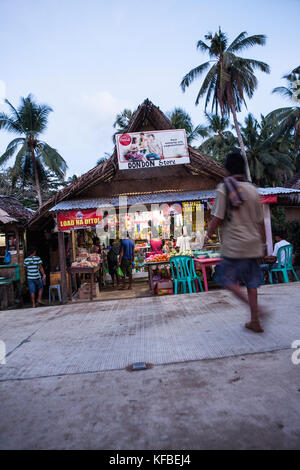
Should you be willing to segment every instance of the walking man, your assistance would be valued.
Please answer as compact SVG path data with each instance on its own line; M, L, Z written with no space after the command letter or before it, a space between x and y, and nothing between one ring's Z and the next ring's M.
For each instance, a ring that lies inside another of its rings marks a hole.
M261 277L258 259L264 255L265 233L262 207L257 190L254 185L246 181L245 176L246 172L243 157L239 152L234 152L227 155L225 167L229 175L217 188L212 220L209 226L205 240L205 244L220 225L221 227L221 252L223 260L220 266L220 283L228 289L238 298L249 305L251 314L251 321L245 324L246 328L258 333L263 332L258 314L263 312L258 308L257 289L261 283ZM239 281L243 282L247 289L247 296L239 285Z
M37 293L37 303L41 305L46 305L42 300L43 287L43 283L45 283L46 277L43 267L41 258L36 255L36 251L33 247L29 252L29 256L24 260L24 266L27 271L27 280L32 302L32 308L36 307L36 300L35 296Z

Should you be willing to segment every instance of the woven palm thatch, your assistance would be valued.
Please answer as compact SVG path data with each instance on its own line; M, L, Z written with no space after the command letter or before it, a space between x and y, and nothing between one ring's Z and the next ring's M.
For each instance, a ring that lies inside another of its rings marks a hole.
M285 187L296 189L300 190L300 172L298 172L290 179L286 182Z
M17 223L23 224L27 223L33 215L33 211L24 207L22 203L17 199L11 196L0 195L0 213L2 217L1 219L2 223L19 222Z
M99 184L100 182L109 183L115 176L118 171L118 161L116 147L111 157L104 162L84 174L76 181L57 193L56 195L43 204L43 206L36 212L29 225L33 227L41 218L45 217L51 207L64 200L76 197L80 197L81 193L90 187ZM138 108L132 117L126 132L135 132L151 130L163 130L174 129L170 121L161 110L150 101L147 98ZM225 176L224 167L213 160L202 155L197 151L189 146L190 164L184 165L190 174L198 176L208 177L218 182Z

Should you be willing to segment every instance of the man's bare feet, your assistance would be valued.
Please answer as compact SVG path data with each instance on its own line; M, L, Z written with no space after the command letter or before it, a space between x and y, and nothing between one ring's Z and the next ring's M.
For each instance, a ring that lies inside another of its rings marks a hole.
M46 305L46 303L42 301L38 300L37 299L37 303L40 305Z
M264 332L263 328L261 327L259 322L257 321L253 321L246 323L245 326L248 329L252 330L253 332L260 333Z

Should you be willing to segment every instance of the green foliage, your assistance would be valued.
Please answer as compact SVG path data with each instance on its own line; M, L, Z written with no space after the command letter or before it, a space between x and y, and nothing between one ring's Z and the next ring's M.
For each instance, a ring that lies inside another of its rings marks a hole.
M208 133L206 127L202 125L194 126L191 118L189 114L183 109L179 107L175 107L172 111L167 112L166 114L175 129L186 129L187 140L188 144L192 144L192 142L200 138L207 137Z
M230 124L229 119L225 117L221 117L216 114L206 114L206 118L208 124L206 128L209 138L204 141L199 147L199 151L203 153L216 161L220 163L224 163L225 158L227 154L231 151L235 150L238 145L237 139L229 129Z
M12 168L4 169L0 174L0 194L14 197L21 201L24 206L34 210L38 209L38 203L35 186L33 182L29 180L25 181L20 179L16 181L14 185L12 185ZM47 200L54 195L68 183L48 170L43 176L43 183L41 186L41 193L43 200Z
M280 228L284 227L286 223L285 212L284 208L276 205L277 206L270 205L271 211L271 223L273 231L275 230L279 230Z
M262 187L267 186L276 186L281 185L292 176L295 169L291 152L291 142L286 138L278 135L277 139L270 139L273 129L263 115L259 123L250 112L245 119L245 124L241 129L242 137L245 145L247 157L253 182Z
M9 109L9 113L0 113L0 128L23 136L15 139L9 143L5 151L0 158L0 166L4 166L14 154L16 155L14 165L10 173L13 188L19 182L23 187L27 184L34 184L36 189L40 205L42 202L42 195L41 184L47 183L47 172L53 174L62 181L66 172L67 166L66 162L55 149L51 147L45 142L38 139L39 134L46 130L48 119L48 115L52 110L48 105L36 103L31 94L25 98L21 98L21 103L17 109L7 100L5 101Z
M117 114L117 115L113 124L113 126L116 130L116 131L113 135L112 139L114 144L116 143L116 135L118 134L122 134L126 132L130 121L134 113L134 112L129 109L125 108L121 113Z
M272 92L279 94L292 102L294 106L277 109L268 114L266 118L268 122L275 130L272 138L276 139L280 136L288 137L292 135L294 142L294 150L299 153L300 147L300 66L298 66L288 74L283 76L286 81L286 86L276 87Z
M287 235L286 239L293 245L293 249L295 256L295 264L299 265L300 263L300 222L298 221L292 221L286 224L286 230Z
M293 252L295 256L295 264L300 265L300 221L297 220L289 222L286 222L285 211L283 207L277 206L271 206L271 222L273 235L277 230L280 231L284 230L286 240L293 245Z

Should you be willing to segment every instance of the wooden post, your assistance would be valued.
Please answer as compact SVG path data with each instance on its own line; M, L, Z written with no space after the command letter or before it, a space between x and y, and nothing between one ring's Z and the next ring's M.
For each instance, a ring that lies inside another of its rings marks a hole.
M67 303L68 299L67 287L66 266L66 258L65 247L64 236L64 232L58 232L58 241L59 257L61 276L61 282L62 300L62 304Z
M265 231L266 235L267 253L268 255L272 255L273 251L272 229L271 225L270 206L269 204L263 204L264 219Z

